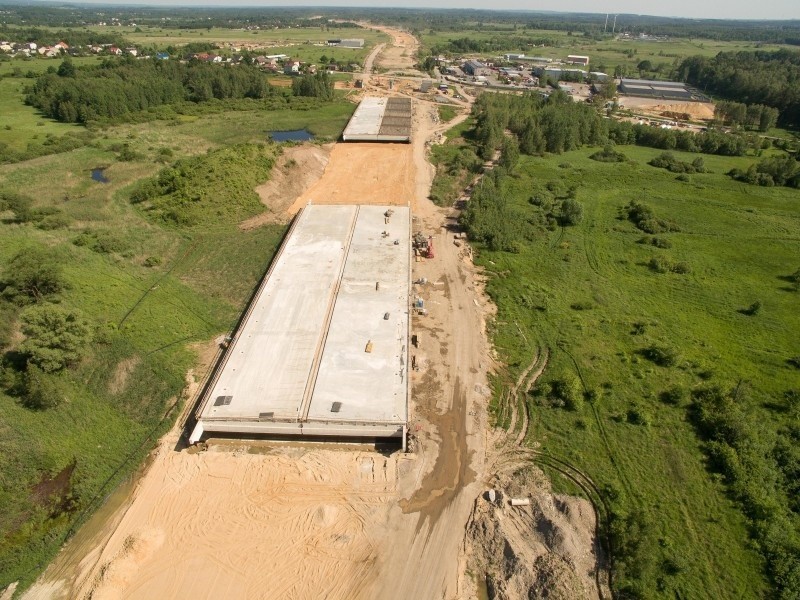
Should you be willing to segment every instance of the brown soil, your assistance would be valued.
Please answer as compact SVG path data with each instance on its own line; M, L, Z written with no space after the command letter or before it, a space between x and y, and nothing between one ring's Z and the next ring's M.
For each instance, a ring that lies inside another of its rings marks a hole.
M488 490L476 500L465 543L469 571L478 575L476 580L468 580L467 587L485 584L490 596L499 599L546 598L569 600L581 598L601 598L610 596L607 589L598 590L595 575L597 567L597 542L594 538L595 518L591 504L585 499L551 494L549 481L536 467L524 466L520 470L502 471L488 483L498 496L494 503L489 500ZM513 507L509 504L511 498L528 498L531 505Z
M408 205L414 198L414 166L412 160L412 146L406 144L356 143L341 143L334 146L323 175L292 203L288 210L291 215L310 202L317 204L375 204Z
M276 162L268 181L256 188L259 198L268 210L242 222L239 227L244 230L249 230L268 223L285 221L287 208L321 177L328 163L334 144L327 144L322 146L306 143L286 148Z
M400 71L408 73L416 73L415 66L416 54L419 45L417 40L409 33L389 28L385 28L375 27L392 37L392 43L388 45L378 57L377 64L378 67L389 72Z
M688 114L692 120L712 120L714 117L714 107L713 103L694 102L677 102L671 103L653 99L643 98L623 97L620 102L627 108L639 113L662 117L664 113Z

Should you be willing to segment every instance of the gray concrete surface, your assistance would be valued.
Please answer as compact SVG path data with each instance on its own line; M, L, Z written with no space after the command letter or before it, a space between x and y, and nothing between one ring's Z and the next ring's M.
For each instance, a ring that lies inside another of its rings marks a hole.
M206 432L358 436L397 436L408 419L407 376L410 257L410 208L391 207L393 213L386 223L387 206L309 206L301 211L215 374L198 411L198 426L189 439L194 443ZM335 402L340 403L338 412L331 411Z

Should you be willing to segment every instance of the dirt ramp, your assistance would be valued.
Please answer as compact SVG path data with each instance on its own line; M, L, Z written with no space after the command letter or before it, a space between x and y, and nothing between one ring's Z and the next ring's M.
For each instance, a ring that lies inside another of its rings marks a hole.
M288 210L289 214L294 214L310 201L316 204L361 204L406 205L414 199L415 170L413 160L413 149L410 144L396 143L337 143L333 149L323 175L294 202Z

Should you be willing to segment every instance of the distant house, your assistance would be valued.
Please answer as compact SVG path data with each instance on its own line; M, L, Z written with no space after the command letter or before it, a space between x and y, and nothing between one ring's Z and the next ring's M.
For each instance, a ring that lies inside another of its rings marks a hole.
M588 66L589 62L589 56L573 55L569 55L565 61L569 64L575 64L577 65Z
M61 41L56 44L53 47L59 50L67 51L70 47L69 46L66 42Z
M223 58L217 55L208 53L195 53L191 58L204 62L220 63L223 62Z
M306 72L310 74L316 74L317 72L317 65L313 64L312 64L307 67Z
M510 62L518 61L523 59L525 58L525 54L519 53L508 53L503 55L504 60Z
M122 55L123 51L119 48L115 46L109 46L107 50L110 54L117 55L117 56Z
M10 52L13 50L13 46L7 42L5 43L0 44L0 51L6 52Z
M462 67L464 72L468 75L475 77L476 76L481 76L487 74L488 68L485 64L479 61L475 60L467 60Z
M284 74L292 75L300 73L300 66L301 64L299 60L290 60L284 63Z
M130 55L135 57L138 56L138 49L134 47L130 47L125 49L125 53L126 52Z

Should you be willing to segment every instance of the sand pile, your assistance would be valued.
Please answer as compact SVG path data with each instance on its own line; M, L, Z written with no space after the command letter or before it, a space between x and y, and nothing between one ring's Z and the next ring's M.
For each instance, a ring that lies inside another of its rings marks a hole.
M598 594L595 572L597 564L594 514L590 503L584 499L552 494L547 481L538 469L530 468L524 471L498 477L492 484L500 493L498 499L491 503L486 493L477 499L472 518L467 530L467 545L469 557L469 569L481 579L485 578L489 597L503 599L542 598L573 600L579 598L597 598ZM510 497L530 497L530 506L511 507L509 502Z
M653 106L643 107L640 111L660 116L667 116L663 113L688 114L692 120L710 120L714 118L714 107L712 103L689 102L684 103L664 104L658 104Z

